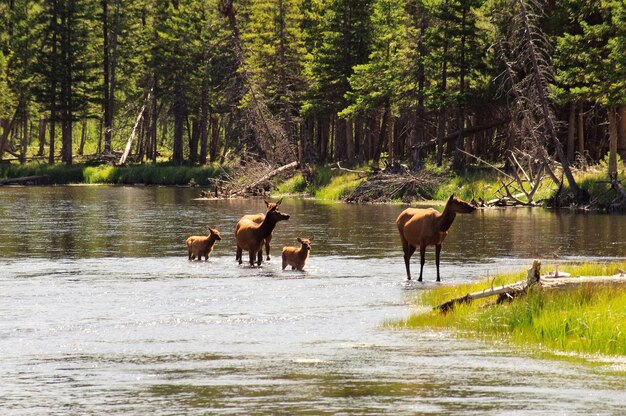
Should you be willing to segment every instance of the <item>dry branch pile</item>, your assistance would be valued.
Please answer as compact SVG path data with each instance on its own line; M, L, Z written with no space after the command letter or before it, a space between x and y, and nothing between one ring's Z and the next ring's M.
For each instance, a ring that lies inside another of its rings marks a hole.
M415 199L428 199L432 198L433 190L442 182L442 178L431 173L423 171L413 173L396 163L387 166L384 170L376 171L372 173L349 195L345 198L345 202L366 203L387 202L401 198L404 202L409 202Z
M274 178L280 178L286 174L291 176L294 170L299 167L299 163L295 161L279 167L273 165L266 161L255 161L249 160L233 169L231 172L222 171L222 179L213 179L215 186L213 192L202 191L201 197L227 198L232 197L255 196L263 196L270 190Z

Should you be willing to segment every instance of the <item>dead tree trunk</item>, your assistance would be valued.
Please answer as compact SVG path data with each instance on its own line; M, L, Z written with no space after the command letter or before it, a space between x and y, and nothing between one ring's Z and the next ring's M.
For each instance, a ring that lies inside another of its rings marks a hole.
M537 52L535 49L534 40L532 36L533 31L530 24L528 14L523 0L519 0L520 10L524 28L523 32L527 43L526 47L532 64L532 69L534 76L534 82L540 102L543 117L547 127L547 131L555 147L556 153L563 168L563 172L565 176L577 202L582 203L586 203L589 199L589 194L578 186L573 175L569 164L557 135L553 117L550 111L545 89L549 87L541 70L538 60Z
M144 115L146 107L146 103L150 101L150 96L152 92L152 88L148 93L147 97L144 103L141 108L136 120L130 136L128 140L124 151L119 161L118 160L118 165L122 165L125 164L132 148L133 142L139 125Z

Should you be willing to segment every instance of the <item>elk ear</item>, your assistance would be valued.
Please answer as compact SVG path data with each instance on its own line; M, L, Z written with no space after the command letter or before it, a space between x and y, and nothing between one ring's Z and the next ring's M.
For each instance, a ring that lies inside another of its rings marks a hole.
M450 197L448 201L452 201L455 197L455 193L453 193Z
M282 203L283 199L282 197L281 199L279 199L276 203L276 207L277 207Z
M312 234L308 239L309 241L313 241L314 236Z
M264 200L264 202L267 208L269 208L270 203L266 200Z
M298 242L302 244L303 241L302 240L299 236L297 239Z

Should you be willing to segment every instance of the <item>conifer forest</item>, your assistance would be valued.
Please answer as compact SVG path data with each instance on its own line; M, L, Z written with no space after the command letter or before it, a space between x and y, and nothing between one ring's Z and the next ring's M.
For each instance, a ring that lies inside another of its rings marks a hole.
M558 160L566 174L570 164L595 163L608 157L610 167L626 157L626 4L621 0L195 0L1 0L0 9L0 158L33 158L69 164L79 155L128 151L130 161L148 163L166 159L172 163L194 165L250 158L268 161L278 166L295 160L319 164L341 161L348 165L399 162L416 171L428 160L440 165L446 160L456 169L476 160L503 163L513 154L539 161Z

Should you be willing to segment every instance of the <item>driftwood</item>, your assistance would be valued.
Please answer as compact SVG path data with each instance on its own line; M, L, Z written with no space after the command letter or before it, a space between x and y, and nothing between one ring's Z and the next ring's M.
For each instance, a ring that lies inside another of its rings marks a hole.
M522 281L511 284L483 290L484 291L470 293L464 296L455 298L447 301L435 307L434 309L438 309L441 313L445 313L453 309L456 304L463 303L469 303L473 300L494 296L508 295L509 296L516 296L526 291L531 286L539 282L540 280L540 275L541 261L535 260L532 267L528 269L526 281Z
M527 280L511 284L483 290L483 291L470 293L464 296L455 298L447 301L433 308L443 313L445 313L453 309L456 304L463 303L469 303L473 300L494 296L498 296L497 303L525 294L530 287L535 285L539 287L543 290L548 290L563 289L580 286L582 284L594 284L598 285L615 284L626 284L626 273L622 270L618 270L618 274L610 276L583 276L571 277L569 273L559 272L557 267L556 273L540 276L540 270L541 264L538 260L534 260L532 268L528 269Z

